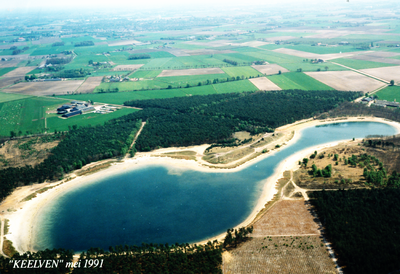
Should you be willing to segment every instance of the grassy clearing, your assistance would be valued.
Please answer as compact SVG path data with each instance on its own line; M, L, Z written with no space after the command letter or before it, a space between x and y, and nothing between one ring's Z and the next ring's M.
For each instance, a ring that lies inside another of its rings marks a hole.
M226 80L229 76L230 75L223 73L219 74L210 74L202 75L182 76L178 76L158 77L156 78L158 81L163 82L170 84L175 87L176 86L180 86L184 87L187 84L192 85L190 86L196 85L200 82L203 83L203 82L208 80L212 83L214 79L217 79Z
M8 102L9 101L13 101L17 100L24 99L31 97L32 96L18 94L8 93L6 93L0 92L0 103Z
M369 61L352 59L341 58L337 59L335 59L330 61L334 62L350 67L354 69L362 69L375 68L393 66L397 66L397 64L382 63Z
M235 77L236 78L237 76L242 77L255 77L260 76L261 73L253 68L249 66L245 66L241 67L226 67L222 68L223 71L231 77Z
M395 101L400 101L400 86L389 86L381 90L375 94L373 95L377 95L380 100Z
M68 130L72 125L76 125L79 127L92 125L91 126L102 124L107 121L116 118L129 114L139 110L128 108L124 108L114 112L106 114L90 113L79 115L66 119L62 119L58 116L54 116L47 118L47 127L50 133L55 130L60 131L64 131Z
M68 101L66 101L53 98L45 98L33 97L31 98L0 103L0 123L2 126L0 129L0 136L10 136L10 132L13 131L16 133L20 132L20 134L35 133L44 132L46 111L48 107L54 108L57 106Z
M9 72L17 68L15 67L7 67L5 68L0 68L0 77Z
M279 75L273 75L266 77L277 85L282 89L290 89L313 90L334 90L330 87L303 73L295 72L292 72Z

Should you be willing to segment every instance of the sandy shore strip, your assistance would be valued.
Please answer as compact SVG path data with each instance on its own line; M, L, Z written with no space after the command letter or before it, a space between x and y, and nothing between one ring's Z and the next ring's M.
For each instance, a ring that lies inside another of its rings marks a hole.
M34 237L33 233L38 224L38 217L42 211L48 204L67 192L81 186L89 184L124 171L146 167L150 165L162 165L166 167L170 173L180 173L187 169L196 170L203 172L212 172L216 173L229 172L236 172L256 163L287 147L283 146L282 148L262 155L245 163L238 167L230 169L219 169L206 167L193 160L184 160L165 157L151 157L150 155L155 152L140 153L134 158L130 158L120 162L114 163L108 168L89 175L79 176L67 182L60 181L54 183L20 187L2 202L0 206L1 217L4 219L9 219L9 233L5 237L12 241L14 246L18 252L34 251L33 246ZM298 168L298 161L303 158L310 155L314 151L334 146L343 141L337 141L332 143L324 144L308 148L294 154L280 163L274 171L273 175L265 179L262 194L259 199L256 206L246 220L239 224L236 228L245 226L251 223L259 212L262 210L267 202L271 201L276 191L276 183L278 179L282 177L285 170L294 170ZM310 119L297 122L277 129L277 131L295 130L295 136L287 145L294 144L301 136L300 130L305 128L323 124L357 121L358 122L379 122L388 124L394 127L400 132L400 124L389 120L371 117L357 117L353 118L328 120L323 121ZM55 187L26 202L21 201L36 189L40 189L47 186L55 186ZM194 148L169 148L161 150L164 152L170 152L182 150L197 150ZM207 239L201 243L216 239L221 240L225 237L225 233L209 239ZM200 150L205 148L209 145L202 145Z

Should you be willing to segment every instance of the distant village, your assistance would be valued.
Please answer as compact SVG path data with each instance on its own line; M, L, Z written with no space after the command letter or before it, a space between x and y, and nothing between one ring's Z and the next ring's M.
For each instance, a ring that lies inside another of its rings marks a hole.
M61 114L61 117L65 118L69 118L78 115L88 113L95 113L104 114L113 112L117 110L118 108L114 106L110 105L94 105L93 102L73 101L72 100L70 104L65 104L58 108L57 109L57 114Z

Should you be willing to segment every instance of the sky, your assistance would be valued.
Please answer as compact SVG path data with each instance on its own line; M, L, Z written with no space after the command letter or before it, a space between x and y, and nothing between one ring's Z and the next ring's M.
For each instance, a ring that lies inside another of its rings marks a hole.
M241 0L203 0L199 1L183 0L135 0L83 0L70 0L66 1L44 0L14 0L16 1L1 0L0 10L7 10L11 11L22 10L47 9L48 8L66 8L75 9L93 7L103 7L124 8L128 7L133 8L137 7L144 8L170 7L173 6L188 5L188 3L192 3L203 6L222 5L232 6L243 5L249 6L249 2ZM251 0L251 6L262 5L280 5L280 6L293 3L307 5L313 2L334 4L335 3L346 3L347 0L292 0ZM348 0L352 3L356 3L360 4L365 3L372 3L375 1L367 0Z

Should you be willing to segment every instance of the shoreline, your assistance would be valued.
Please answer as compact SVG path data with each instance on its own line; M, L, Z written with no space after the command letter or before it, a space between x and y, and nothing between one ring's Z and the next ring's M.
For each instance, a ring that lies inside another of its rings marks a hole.
M188 169L197 171L214 173L237 172L264 159L273 155L282 149L280 148L252 159L237 167L229 169L216 167L217 168L207 167L202 165L194 160L185 160L166 157L151 157L152 152L140 153L134 158L125 159L121 162L111 164L111 166L107 168L91 174L79 176L71 180L65 182L61 181L56 182L18 188L8 197L4 200L0 207L2 211L1 215L2 219L9 219L9 233L5 235L7 239L11 240L16 250L21 253L28 251L38 251L33 249L33 233L38 223L37 217L48 204L66 193L84 185L95 183L97 179L103 178L106 176L112 176L123 171L154 165L162 165L168 169L168 173L179 173ZM314 151L333 146L348 140L342 140L310 147L302 150L290 156L283 161L276 167L271 176L262 181L263 188L261 196L257 200L256 205L248 217L234 228L246 226L252 222L257 215L264 207L267 202L271 201L273 197L277 192L276 185L277 180L282 177L285 170L294 170L298 168L298 161L305 155L310 154ZM301 130L308 127L319 125L343 122L377 122L389 124L395 128L399 134L400 130L400 123L395 122L380 118L372 117L353 117L345 119L341 118L321 121L308 119L278 128L276 131L295 130L295 135L283 148L295 144L301 136ZM34 188L40 188L57 185L57 186L42 193L37 195L37 197L25 202L21 202L26 196L26 190ZM220 241L225 237L225 233L195 243L200 244L217 239ZM162 152L169 152L183 150L188 150L191 148L165 148ZM13 212L7 211L11 208L19 208ZM206 148L208 145L197 146ZM13 199L16 201L8 201Z

